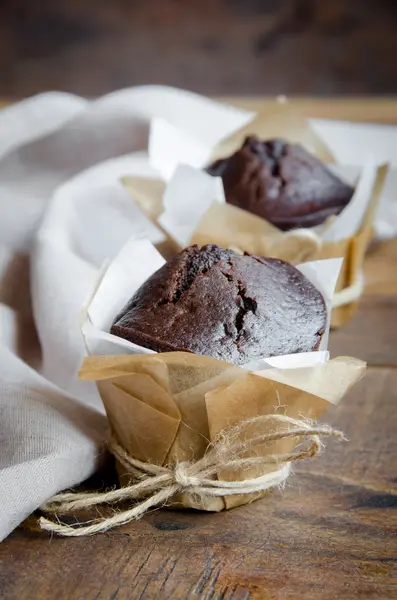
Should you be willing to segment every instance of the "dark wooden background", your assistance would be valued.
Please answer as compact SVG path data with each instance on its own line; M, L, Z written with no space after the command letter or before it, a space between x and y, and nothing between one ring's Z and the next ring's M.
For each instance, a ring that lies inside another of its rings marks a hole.
M397 94L397 0L0 0L0 95L4 98L21 97L49 89L59 89L86 95L96 95L125 86L152 83L176 85L206 94L221 95L294 94L307 95L362 94Z

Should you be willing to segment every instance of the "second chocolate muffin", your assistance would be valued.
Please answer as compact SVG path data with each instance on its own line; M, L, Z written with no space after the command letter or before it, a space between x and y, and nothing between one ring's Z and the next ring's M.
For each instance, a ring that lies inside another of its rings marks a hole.
M323 297L314 285L297 269L284 261L247 255L241 256L213 245L201 247L195 245L187 248L170 260L145 282L115 319L110 332L134 343L159 352L170 351L187 351L217 358L239 365L259 358L317 350L326 325L326 309Z
M207 168L208 173L222 178L227 202L264 218L282 230L288 230L293 228L310 227L323 223L327 217L339 214L349 202L354 192L353 188L334 175L325 165L301 146L296 144L290 144L282 140L261 141L255 135L246 138L241 148L231 156L217 161Z

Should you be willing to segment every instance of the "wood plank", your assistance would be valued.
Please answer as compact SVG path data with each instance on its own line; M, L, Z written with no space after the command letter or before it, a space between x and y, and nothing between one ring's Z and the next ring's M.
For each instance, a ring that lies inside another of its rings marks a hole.
M357 313L350 322L340 329L331 333L330 342L330 351L333 356L342 355L357 356L372 365L397 366L396 342L397 338L397 239L386 242L374 244L366 259L365 268L365 294L360 300Z
M392 296L372 295L361 298L357 313L350 322L338 330L331 332L329 348L332 356L344 355L355 356L374 366L397 366L396 344L397 334L397 296Z
M396 428L397 369L369 369L368 377L351 391L343 403L329 413L327 420L347 433L350 442L328 443L326 454L308 464L304 463L282 492L276 492L250 505L219 514L159 511L111 533L83 539L50 539L47 535L19 530L0 546L0 589L7 600L40 600L44 598L98 600L115 600L163 598L244 599L284 599L297 598L331 600L365 598L391 598L394 590L393 577L396 573L397 540L395 536L397 495L395 481L397 449Z
M392 296L397 295L397 239L393 239L385 242L373 243L366 258L365 267L365 295L377 295Z
M318 98L295 96L291 96L291 100L298 110L307 117L354 121L359 122L390 123L397 123L397 96L374 97L356 96L347 97L343 96ZM241 108L258 112L264 112L273 105L275 97L239 97L227 96L219 99L227 103L229 103Z

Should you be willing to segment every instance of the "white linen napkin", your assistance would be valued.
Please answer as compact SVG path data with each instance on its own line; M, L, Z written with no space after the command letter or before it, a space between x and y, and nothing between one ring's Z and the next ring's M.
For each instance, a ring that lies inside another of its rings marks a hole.
M103 456L102 446L106 436L106 419L95 385L77 380L77 372L85 352L80 325L82 308L92 290L103 262L114 257L130 236L147 237L154 243L163 240L163 234L143 214L118 181L125 173L153 177L146 153L151 118L162 118L196 135L203 135L212 143L244 125L252 117L251 113L228 108L196 95L169 88L148 86L114 93L92 102L67 94L54 93L42 94L0 111L0 540L49 497L86 479L97 469Z

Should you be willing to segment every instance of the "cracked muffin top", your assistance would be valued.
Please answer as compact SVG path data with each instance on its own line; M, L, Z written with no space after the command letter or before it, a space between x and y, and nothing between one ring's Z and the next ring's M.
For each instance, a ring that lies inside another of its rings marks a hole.
M199 246L194 245L187 248L166 263L143 284L116 318L111 328L111 333L139 345L159 352L174 351L186 351L209 356L239 365L259 358L317 350L326 325L326 309L324 299L316 287L295 267L281 260L248 255L242 256L214 245Z
M279 139L262 141L255 136L249 136L245 140L241 148L230 157L216 161L206 169L210 175L222 177L227 202L266 219L281 230L303 227L311 227L321 224L331 215L338 215L349 202L355 190L335 175L319 160L298 144L291 144Z

